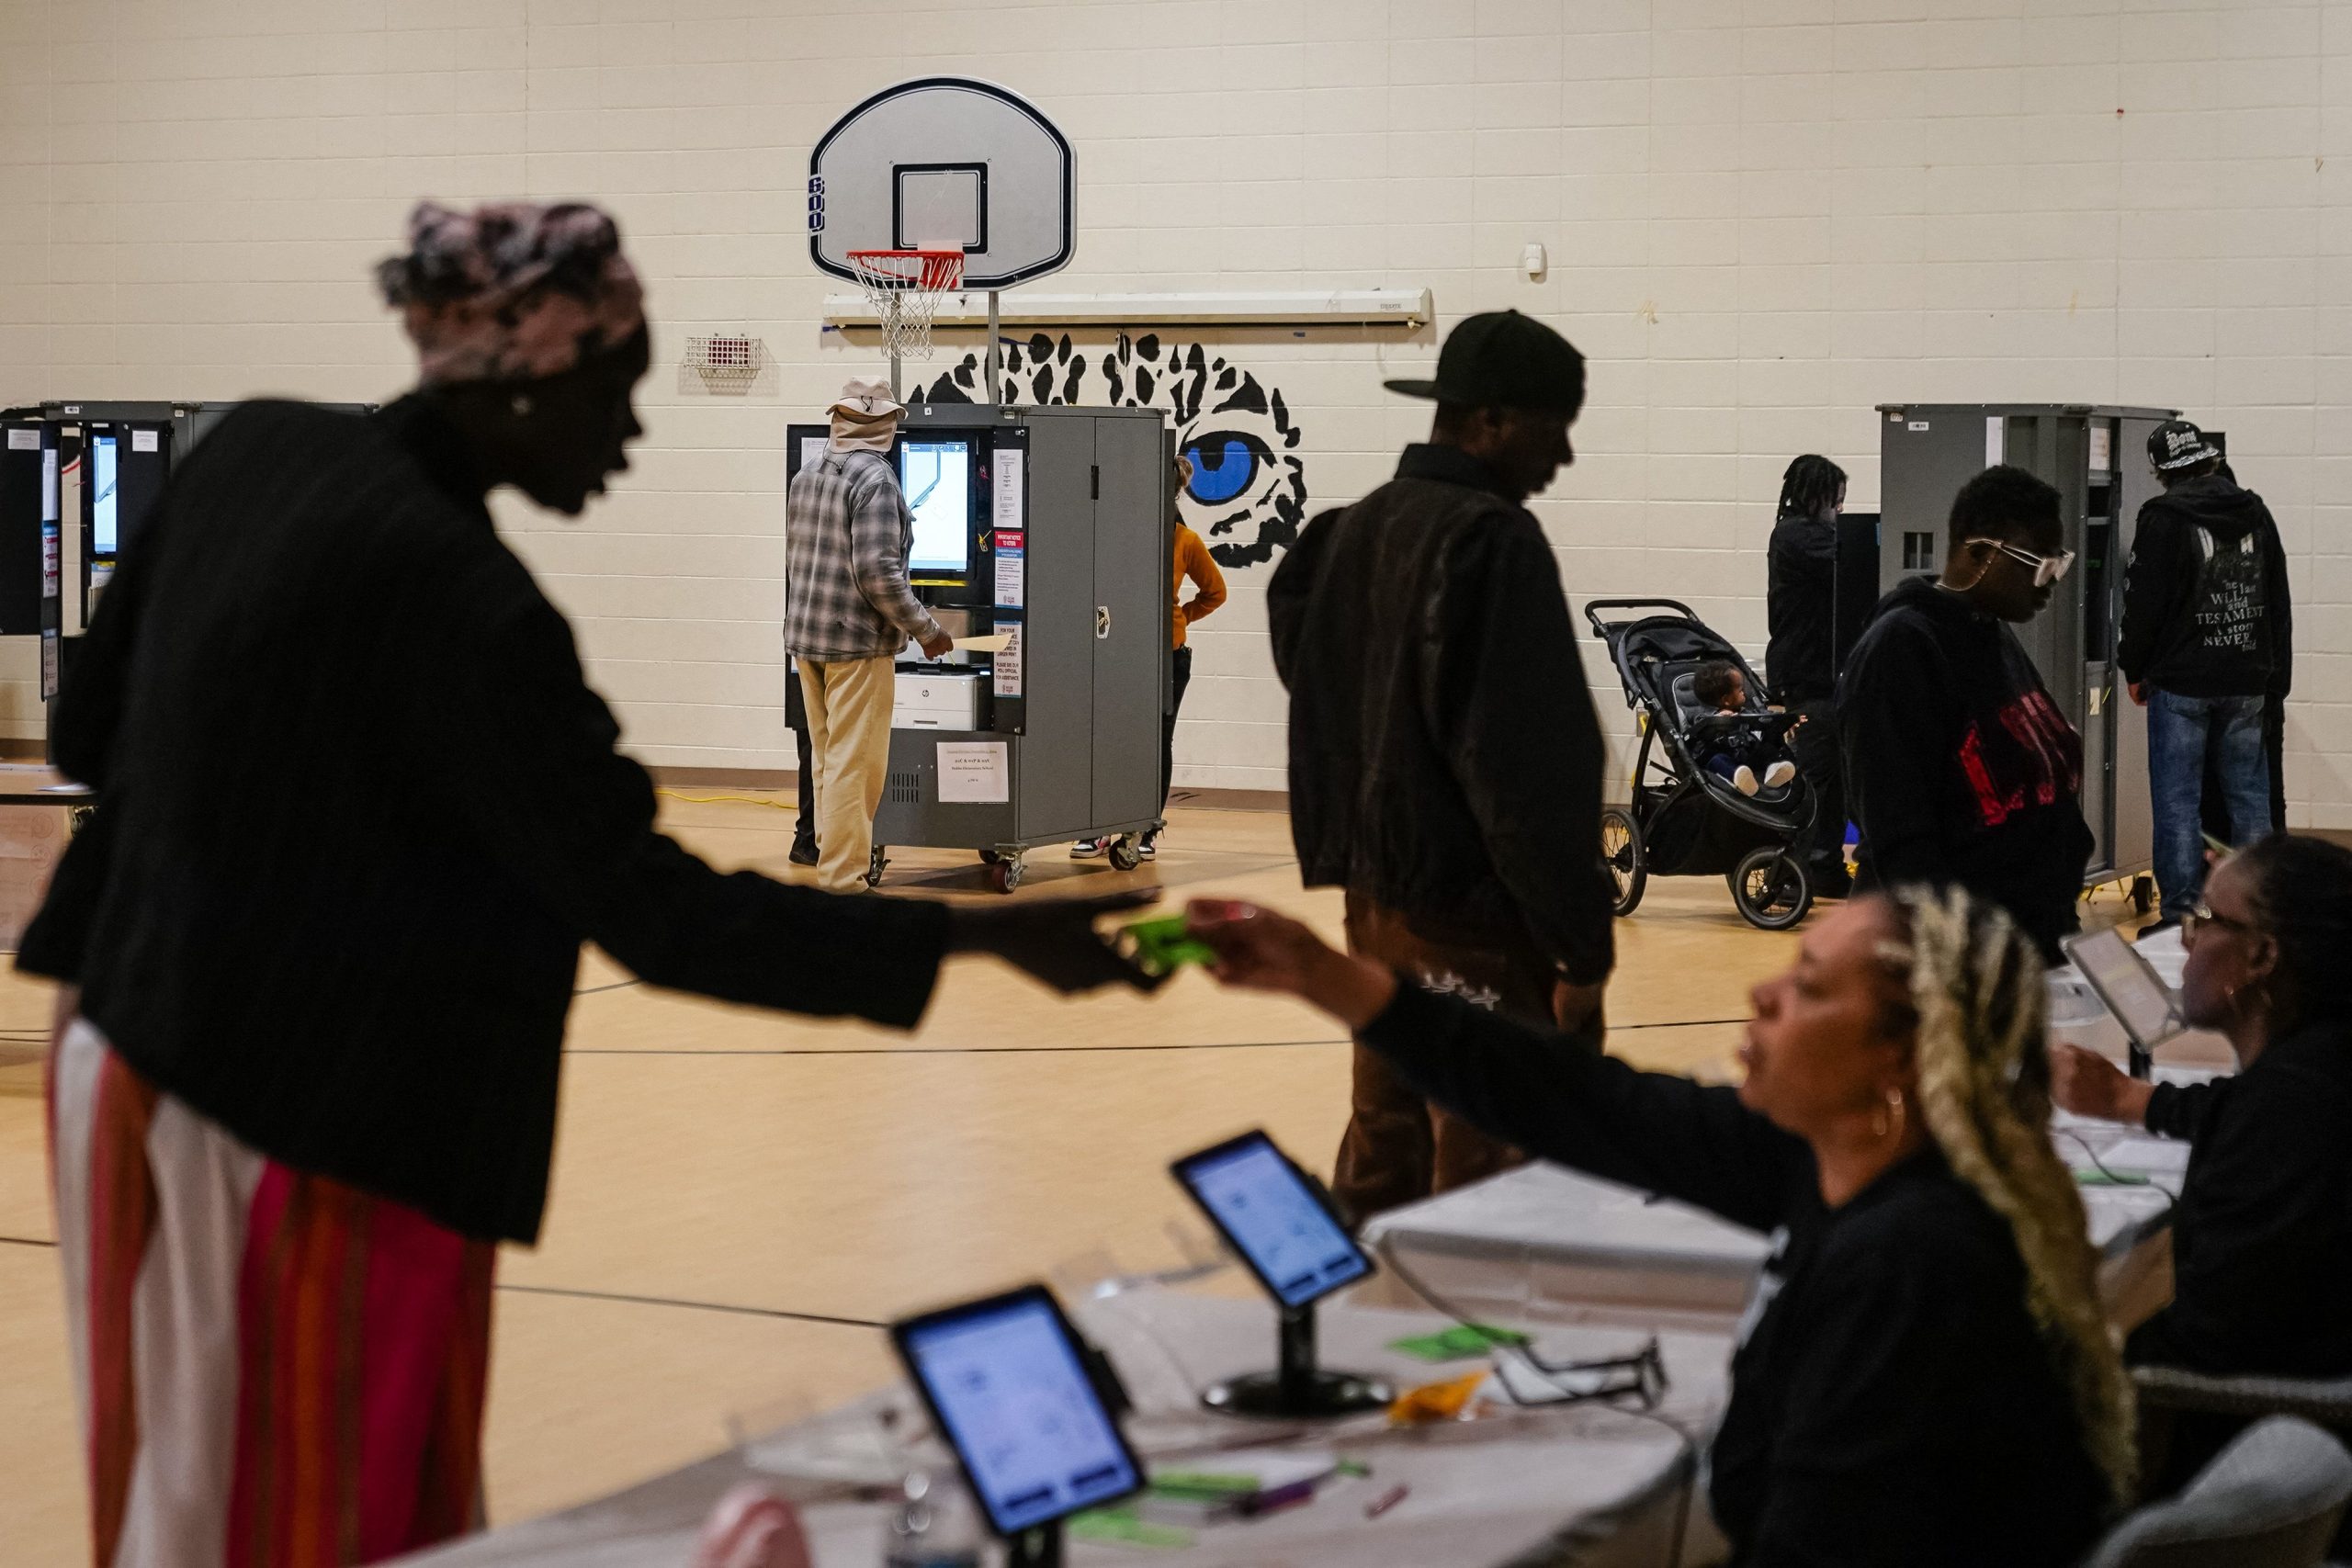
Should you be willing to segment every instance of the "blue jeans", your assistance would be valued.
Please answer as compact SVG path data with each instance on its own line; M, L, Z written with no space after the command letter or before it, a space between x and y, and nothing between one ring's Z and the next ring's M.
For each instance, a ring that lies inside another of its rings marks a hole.
M2153 860L2165 918L2174 920L2200 898L2206 873L2201 829L2201 790L2209 756L2222 784L2233 844L2245 845L2270 830L2268 768L2263 742L2263 699L2259 696L2192 697L2149 687L2147 705L2154 837Z

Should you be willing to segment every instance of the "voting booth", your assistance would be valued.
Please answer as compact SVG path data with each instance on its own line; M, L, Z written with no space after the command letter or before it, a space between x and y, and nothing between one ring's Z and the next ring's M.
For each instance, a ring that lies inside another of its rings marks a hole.
M888 778L875 826L876 877L887 844L978 851L1001 892L1019 886L1027 850L1095 835L1114 838L1113 863L1126 870L1137 863L1137 839L1159 818L1163 714L1170 683L1172 552L1170 459L1162 412L1151 409L913 404L889 456L916 523L907 568L916 593L963 647L933 662L910 643L899 661ZM786 465L792 478L826 450L826 425L793 425ZM803 724L797 680L787 694L794 724Z
M1988 467L2004 463L2025 468L2059 490L2064 547L2078 558L2042 615L2015 629L2058 705L2082 734L2085 752L2081 806L2096 843L2085 877L2089 885L2144 875L2151 864L2153 838L2144 711L2132 703L2113 658L2120 632L2125 570L2139 508L2161 488L2144 457L2148 437L2175 410L2074 404L1880 405L1882 446L1879 587L1883 592L1908 576L1942 570L1951 505L1962 484Z
M87 625L120 559L136 543L175 464L239 404L232 401L51 401L0 412L0 636L40 636L41 695L53 698L78 636ZM374 404L322 404L342 412L368 413Z

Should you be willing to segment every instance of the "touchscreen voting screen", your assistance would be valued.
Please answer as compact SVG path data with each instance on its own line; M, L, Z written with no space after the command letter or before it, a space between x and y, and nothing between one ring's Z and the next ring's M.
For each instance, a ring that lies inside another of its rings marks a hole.
M118 464L118 438L111 434L95 435L90 444L93 535L91 549L95 558L107 558L116 557L119 546Z
M2181 1031L2182 1025L2171 991L2147 962L2112 927L2101 931L2065 939L2061 945L2136 1044L2151 1050Z
M1177 1161L1173 1173L1271 1293L1286 1307L1299 1308L1373 1271L1370 1261L1305 1177L1261 1131Z
M900 1353L963 1465L973 1493L1000 1535L1009 1535L1131 1495L1142 1485L1141 1471L1085 1368L1074 1334L1044 1288L1033 1288L909 1321L892 1330Z
M908 563L910 577L964 577L968 573L972 529L973 445L969 440L909 437L902 441L898 460L903 494L913 517L913 537Z

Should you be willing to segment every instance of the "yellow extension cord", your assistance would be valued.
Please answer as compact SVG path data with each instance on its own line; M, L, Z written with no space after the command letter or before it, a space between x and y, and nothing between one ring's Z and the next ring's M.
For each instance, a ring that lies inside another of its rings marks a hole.
M797 812L797 801L785 801L763 799L742 795L726 795L702 796L686 795L666 788L657 788L656 795L686 803L701 804L737 803L781 810Z

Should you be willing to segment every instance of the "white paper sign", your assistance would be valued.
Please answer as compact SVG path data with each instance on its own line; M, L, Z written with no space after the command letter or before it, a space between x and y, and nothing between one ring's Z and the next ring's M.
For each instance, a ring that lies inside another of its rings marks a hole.
M1023 628L1015 626L1004 628L1010 635L1006 649L993 657L993 690L996 695L1015 698L1023 696Z
M1024 453L1019 449L1004 448L994 452L994 527L1017 529L1023 526Z
M8 450L38 450L40 446L40 433L38 428L21 427L8 430Z
M941 803L1000 804L1010 801L1009 743L1002 741L979 742L941 742L936 745L937 799Z
M42 499L42 521L46 524L59 520L60 494L58 462L59 454L56 448L43 448Z
M1985 423L1984 460L1986 467L1999 466L2005 459L2005 422L2002 416L1986 416Z
M801 468L805 469L812 466L823 457L830 444L830 436L808 436L802 439L800 460Z
M159 432L152 430L132 430L131 434L131 450L135 453L153 453L159 450Z
M2105 421L2096 421L2090 426L2090 452L2088 467L2091 470L2102 472L2110 471L2112 465L2112 429Z
M1017 549L999 548L995 558L994 604L997 607L1016 609L1023 607L1025 584L1025 551Z

